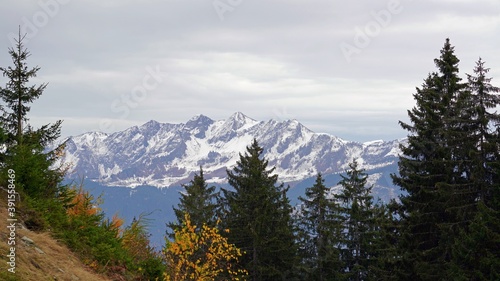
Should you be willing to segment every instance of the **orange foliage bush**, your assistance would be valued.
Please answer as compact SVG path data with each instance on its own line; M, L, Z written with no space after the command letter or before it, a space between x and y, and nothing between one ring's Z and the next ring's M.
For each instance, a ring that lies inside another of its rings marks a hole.
M78 189L75 188L71 190L74 195L70 202L69 206L67 209L67 214L72 217L83 215L89 216L96 215L100 212L100 208L94 204L94 197L87 191L83 190L80 186Z

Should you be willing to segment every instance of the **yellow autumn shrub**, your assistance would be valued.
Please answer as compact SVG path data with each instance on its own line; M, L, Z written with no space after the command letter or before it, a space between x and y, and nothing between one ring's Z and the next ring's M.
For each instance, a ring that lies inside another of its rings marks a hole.
M233 244L228 243L227 239L221 235L216 227L210 227L204 224L199 231L195 231L196 226L191 224L190 217L186 213L183 227L174 233L174 241L167 241L164 253L167 267L164 276L166 281L177 281L192 280L197 281L220 280L244 280L247 274L247 270L239 269L236 267L239 257L243 256L240 250Z

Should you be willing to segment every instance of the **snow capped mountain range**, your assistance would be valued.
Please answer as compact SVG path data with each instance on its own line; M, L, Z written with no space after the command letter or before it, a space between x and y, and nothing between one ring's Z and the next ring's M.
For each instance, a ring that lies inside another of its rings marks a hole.
M203 115L197 115L185 123L177 124L161 123L153 121L118 132L110 134L91 132L67 139L66 153L62 161L71 165L68 177L73 178L84 177L105 185L133 187L144 185L160 187L175 186L190 180L194 172L198 172L201 165L208 181L222 183L226 181L226 168L232 168L251 142L255 137L264 150L264 156L269 162L269 167L276 167L275 173L279 174L279 181L291 183L314 177L319 171L324 175L342 173L348 168L348 164L355 158L367 172L396 164L401 140L385 141L375 141L363 143L347 141L332 135L313 132L295 120L278 121L274 120L257 121L238 112L224 120L215 120Z

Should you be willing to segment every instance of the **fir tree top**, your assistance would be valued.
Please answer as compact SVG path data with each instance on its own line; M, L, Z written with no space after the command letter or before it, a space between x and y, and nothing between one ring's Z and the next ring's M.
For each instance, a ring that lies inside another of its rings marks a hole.
M36 77L37 73L40 69L38 66L29 69L27 65L26 61L30 54L24 46L23 41L26 35L22 36L19 30L19 37L15 40L16 44L15 48L9 48L9 53L12 59L13 65L6 68L0 66L0 70L4 76L9 78L5 88L0 88L0 98L4 101L11 112L5 112L2 117L2 121L5 125L11 142L14 140L18 143L22 143L23 134L25 129L22 122L28 122L27 114L31 108L27 105L33 102L41 96L47 85L46 83L39 85L28 85L30 78Z

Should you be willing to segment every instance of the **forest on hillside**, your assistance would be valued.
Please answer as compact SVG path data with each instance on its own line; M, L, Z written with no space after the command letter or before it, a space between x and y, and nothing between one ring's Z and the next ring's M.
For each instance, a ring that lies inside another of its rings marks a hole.
M393 176L393 181L405 194L387 204L373 200L365 172L354 159L339 183L343 189L333 194L325 184L321 174L299 199L300 204L293 208L287 195L288 186L278 183L278 176L263 155L263 149L255 138L240 155L236 167L227 170L227 179L231 188L223 188L219 191L205 181L202 167L181 193L180 204L174 208L177 221L166 222L169 229L163 249L158 252L149 245L147 213L139 216L127 227L118 216L107 220L99 207L100 198L94 198L79 184L62 184L67 166L54 166L64 152L64 143L47 153L46 149L60 137L62 120L35 129L30 125L28 116L31 106L47 88L47 84L31 85L29 80L36 76L39 67L28 68L27 60L30 55L23 44L23 38L20 33L14 48L8 49L14 65L0 68L6 83L0 89L1 108L0 137L3 149L0 155L0 184L8 195L9 217L23 222L30 230L47 231L70 248L91 268L116 280L500 280L500 114L500 88L494 86L485 62L480 58L465 79L460 78L459 61L450 42L447 38L438 58L434 59L436 70L426 75L414 94L415 106L408 110L409 122L399 122L409 141L401 145L398 174ZM0 272L0 277L5 280L19 280L11 270ZM1 260L10 262L4 255Z

